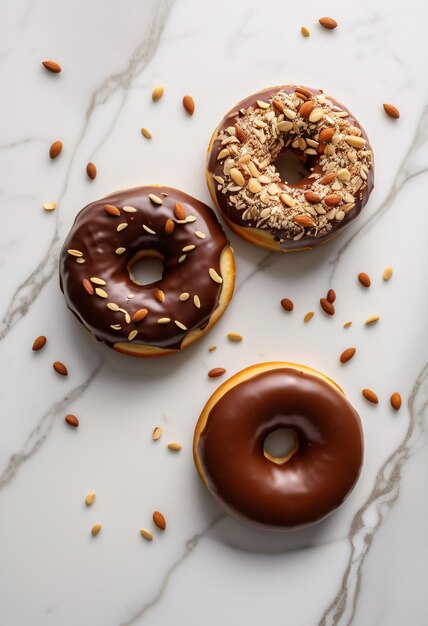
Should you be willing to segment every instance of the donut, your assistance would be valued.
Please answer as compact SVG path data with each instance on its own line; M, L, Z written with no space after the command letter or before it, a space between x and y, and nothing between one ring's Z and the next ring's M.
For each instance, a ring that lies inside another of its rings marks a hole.
M291 85L265 89L239 102L222 120L212 135L207 154L206 178L212 199L233 231L250 242L264 248L283 252L309 249L332 238L357 217L366 203L373 188L373 155L366 133L347 108L321 90ZM308 174L295 185L282 180L275 164L280 154L288 150L295 154L303 163Z
M169 187L154 185L119 191L85 206L77 216L63 246L60 256L60 285L68 307L83 325L98 340L117 351L133 356L148 357L170 354L187 347L206 333L224 312L232 296L235 277L234 257L227 238L213 211L206 205L181 191ZM162 280L143 286L131 273L135 262L144 257L157 257L164 261Z
M200 477L211 493L227 511L236 517L253 525L275 530L290 530L308 526L321 520L334 511L349 495L359 476L363 459L363 437L360 419L338 385L326 376L308 367L284 362L271 362L251 366L232 377L217 389L206 404L196 425L193 446L194 461ZM295 444L289 454L283 457L274 457L264 450L265 437L280 428L292 429Z

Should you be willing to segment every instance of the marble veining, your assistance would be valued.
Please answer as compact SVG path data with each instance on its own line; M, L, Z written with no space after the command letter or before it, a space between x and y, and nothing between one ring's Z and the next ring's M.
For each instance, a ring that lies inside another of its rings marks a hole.
M380 2L375 5L365 0L350 8L336 0L321 8L315 0L300 4L219 1L209 9L194 0L124 0L121 4L67 0L53 11L49 0L33 3L20 0L0 7L4 31L0 46L0 77L7 96L0 105L4 126L0 148L0 198L3 208L0 254L3 296L0 303L0 399L0 623L9 626L87 624L96 626L163 625L174 620L188 625L259 624L261 619L290 626L402 626L424 626L428 619L425 596L427 534L426 461L428 390L427 296L423 271L428 261L426 203L428 89L424 77L426 7L419 0ZM169 359L140 361L113 354L88 336L67 311L56 280L59 249L76 213L83 205L116 189L157 182L176 186L209 203L204 177L204 155L210 134L227 109L247 94L286 81L322 87L350 107L368 132L375 154L376 189L359 219L334 241L309 253L281 256L252 247L229 233L237 260L237 288L228 311L207 337L189 350ZM225 366L229 375L262 360L292 360L323 370L340 384L362 417L366 444L364 471L354 492L337 513L314 527L289 534L266 533L240 524L219 510L196 476L191 455L192 430L202 407L219 382L206 379L210 367ZM149 527L153 509L165 512L168 530L148 544L139 536L139 527ZM318 301L330 286L337 290L337 314L332 320L320 313ZM45 57L60 61L64 69L60 76L48 75L39 64ZM340 22L337 30L327 33L316 24L322 13L330 14ZM384 101L395 103L403 114L397 123L385 117L381 106ZM196 114L188 119L180 104L186 92L196 99ZM371 407L360 397L362 387L373 387L382 401ZM59 137L64 143L63 153L52 163L47 155L50 143ZM337 356L351 344L357 346L357 357L343 367ZM400 413L389 408L389 395L397 389L404 398ZM66 362L70 375L63 379L51 371L54 359ZM41 333L48 335L47 347L31 354L32 341ZM165 84L165 97L154 105L149 94L156 84ZM363 291L354 277L367 270L374 284ZM79 416L80 428L72 431L62 418L70 411ZM98 177L88 182L84 168L90 159L97 164ZM287 296L296 304L292 314L285 314L278 303ZM364 319L375 312L382 316L375 328L365 328ZM240 332L245 340L237 346L227 342L227 332ZM84 507L84 497L90 489L98 493L94 507ZM163 438L154 444L150 434L155 424L164 427ZM385 284L380 276L386 264L394 267L393 279ZM44 201L57 201L56 212L47 215L40 209ZM177 456L165 449L171 439L184 444ZM104 526L95 540L89 530L96 521ZM140 136L141 125L154 134L150 143ZM298 31L304 23L312 30L307 40ZM302 316L311 309L316 316L305 326ZM341 325L349 319L354 323L346 332Z

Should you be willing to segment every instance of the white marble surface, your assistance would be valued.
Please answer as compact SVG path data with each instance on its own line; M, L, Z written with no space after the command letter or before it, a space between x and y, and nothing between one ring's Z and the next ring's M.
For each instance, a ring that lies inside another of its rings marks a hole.
M425 419L428 399L426 270L428 219L425 187L428 181L426 4L421 0L341 2L225 1L204 3L193 0L5 1L0 6L0 111L1 291L0 362L0 625L5 626L106 626L183 624L187 626L258 625L262 620L286 626L378 626L425 625L428 621L426 600L428 499ZM231 237L237 260L237 290L227 313L207 337L180 356L146 362L113 354L87 338L66 308L56 279L58 251L77 211L86 203L118 188L154 182L177 186L203 200L210 201L204 181L204 154L210 133L223 114L236 100L265 86L288 82L324 87L355 112L371 138L376 158L376 188L361 218L334 242L312 252L278 257ZM308 364L335 377L361 415L366 439L365 466L356 490L337 514L311 529L284 535L253 530L224 515L197 479L191 456L191 437L200 409L218 383L205 376L210 367L225 366L230 374L262 360L290 360ZM168 518L168 531L149 545L138 534L157 508ZM336 317L328 318L319 311L318 299L332 285L338 294ZM335 16L340 26L335 32L322 31L315 21L324 14ZM338 354L351 344L358 348L357 357L345 367L338 366ZM196 114L189 119L179 104L185 92L196 98ZM380 104L391 101L403 112L398 123L386 118ZM39 64L48 57L63 65L61 76L48 75ZM377 408L362 400L360 389L374 387L381 400ZM47 155L50 143L59 138L65 143L62 155L52 163ZM392 412L388 394L398 389L404 398L401 412ZM374 286L366 292L355 280L359 270L371 274ZM41 353L30 352L34 337L46 333L49 343ZM68 379L55 375L50 364L58 358L69 367ZM150 97L153 85L165 84L165 97L155 106ZM72 431L62 419L70 411L80 418L81 428ZM97 164L98 178L90 183L84 171L88 159ZM295 311L285 315L278 303L286 295L295 301ZM165 450L168 439L182 442L183 451L176 456ZM373 313L382 315L377 327L364 328L363 319ZM164 438L154 445L150 430L158 424L164 426ZM232 330L245 335L242 344L229 344L225 336ZM58 201L58 211L46 215L40 207L44 201ZM380 275L387 264L394 266L394 278L385 285ZM88 510L82 501L89 490L97 492L96 504ZM311 308L317 312L310 324L303 325L302 316ZM96 521L104 526L95 540L89 530ZM141 125L152 130L151 143L140 136ZM305 40L298 31L305 23L313 34ZM355 324L346 331L341 325L350 318Z

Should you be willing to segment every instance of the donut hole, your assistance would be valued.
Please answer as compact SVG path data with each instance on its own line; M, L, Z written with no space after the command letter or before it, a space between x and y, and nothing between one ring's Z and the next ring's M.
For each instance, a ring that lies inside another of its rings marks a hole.
M290 428L278 428L271 432L265 437L263 445L263 455L270 461L279 465L283 464L289 460L296 452L298 448L298 440L296 432Z
M164 257L158 252L154 250L145 250L137 253L128 264L127 267L131 280L137 285L144 286L154 284L162 279L164 270Z
M307 158L303 158L291 150L287 149L281 152L275 162L275 167L280 176L282 182L286 184L293 185L298 183L306 178L310 175L309 164Z

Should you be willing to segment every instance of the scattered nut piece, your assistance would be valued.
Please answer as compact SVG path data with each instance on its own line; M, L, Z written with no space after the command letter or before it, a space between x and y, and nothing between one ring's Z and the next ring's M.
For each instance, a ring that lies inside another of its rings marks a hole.
M358 279L361 285L365 287L365 288L369 288L371 284L371 280L368 274L367 274L363 272L358 274Z
M91 532L92 536L94 537L98 535L102 527L101 524L96 524L92 527Z
M238 333L232 332L227 334L227 338L232 342L241 342L243 339L242 335L241 335Z
M343 328L348 328L352 325L352 321L349 321L343 324Z
M153 520L155 524L159 529L164 531L166 528L166 522L165 518L161 512L157 511L156 510L153 514Z
M293 310L294 306L293 302L289 299L287 298L283 298L281 301L281 305L284 310L288 312L290 312Z
M332 317L335 313L335 309L334 305L325 298L320 298L320 303L321 307L324 311L326 313Z
M212 352L217 349L217 346L213 345L208 348L208 352Z
M226 369L219 367L215 368L212 368L208 373L208 377L213 378L215 378L223 375L226 371Z
M304 323L308 323L313 317L315 313L313 312L315 311L310 311L306 313L304 317Z
M85 500L85 504L88 506L92 506L92 505L95 501L96 497L96 493L94 492L89 492L86 497Z
M376 323L380 318L380 316L376 315L371 315L373 316L369 316L365 321L365 325L370 325Z
M401 396L399 392L395 392L390 396L390 401L391 405L395 411L398 411L401 407L402 401Z
M356 352L356 349L352 347L349 348L344 350L340 356L340 361L341 363L345 363L352 359Z
M56 62L48 60L42 62L42 64L45 68L47 70L52 73L60 73L62 69L60 65Z
M141 528L140 531L140 533L146 540L151 541L153 540L153 534L149 531L143 528Z
M176 452L180 451L182 448L182 447L179 443L175 442L169 442L167 446L169 450Z
M59 374L63 376L67 376L68 375L68 371L65 365L62 363L58 361L55 361L53 364L53 369Z
M44 210L48 212L53 211L57 208L57 204L54 202L47 202L42 205L42 206Z
M64 419L65 419L66 423L75 428L77 428L79 425L79 421L77 417L75 415L71 414L67 414Z
M374 391L368 388L366 388L362 390L362 394L365 399L374 404L378 404L379 402L378 396L376 395Z
M329 303L333 304L336 299L336 294L334 290L333 289L329 289L327 293L327 294L326 298Z
M183 106L187 113L191 116L192 116L195 110L195 104L193 98L189 95L185 95L183 98Z
M141 134L147 139L151 139L152 137L152 135L149 130L145 128L141 128Z
M310 31L306 26L302 26L300 30L301 34L305 37L310 37Z
M97 174L97 169L94 163L90 162L89 161L86 167L86 171L87 175L90 180L94 180L96 178Z
M45 336L38 336L34 341L32 346L32 350L34 351L38 351L42 349L46 344L47 339L46 338Z
M393 105L392 104L384 103L383 106L385 112L390 118L397 119L400 117L400 113L398 109Z
M49 155L51 159L56 159L54 158L58 157L62 150L63 145L61 141L57 140L50 146Z
M325 28L331 30L336 28L338 24L337 23L333 18L329 17L323 17L319 19L319 21L320 25Z
M388 266L384 269L383 274L383 280L386 281L390 280L393 274L393 268L390 266Z
M158 426L156 427L155 427L152 433L152 440L156 441L160 439L162 435L162 428Z
M152 99L155 103L156 102L163 96L164 92L164 87L162 86L157 86L153 89L152 94Z

